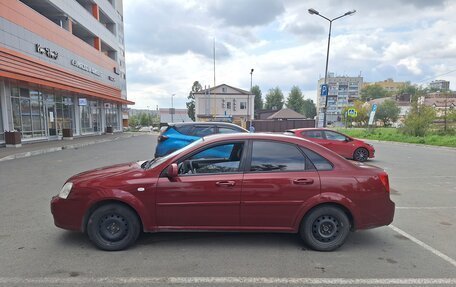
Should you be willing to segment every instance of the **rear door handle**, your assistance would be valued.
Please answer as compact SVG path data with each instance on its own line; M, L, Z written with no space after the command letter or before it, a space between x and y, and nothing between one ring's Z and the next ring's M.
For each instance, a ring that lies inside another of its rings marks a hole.
M305 185L309 185L314 183L314 180L312 179L295 179L294 181L293 179L293 184Z
M215 183L217 184L215 185L219 186L223 186L228 187L233 186L235 185L235 181L219 181Z

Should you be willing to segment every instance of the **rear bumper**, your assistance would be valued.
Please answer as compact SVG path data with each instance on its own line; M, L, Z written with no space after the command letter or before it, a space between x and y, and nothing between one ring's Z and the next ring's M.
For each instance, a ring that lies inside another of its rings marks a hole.
M357 221L356 228L357 230L362 229L368 229L388 225L392 223L394 218L395 210L395 203L389 199L383 204L379 204L373 205L369 209L364 211L360 216Z

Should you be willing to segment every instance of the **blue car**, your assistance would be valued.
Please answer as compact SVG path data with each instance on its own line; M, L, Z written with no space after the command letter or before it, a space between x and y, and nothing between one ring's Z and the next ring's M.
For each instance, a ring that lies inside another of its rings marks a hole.
M155 153L155 157L161 157L173 152L186 146L196 140L208 135L222 133L222 134L231 133L248 132L247 130L234 124L229 123L207 122L192 122L190 123L171 123L167 126L161 128Z

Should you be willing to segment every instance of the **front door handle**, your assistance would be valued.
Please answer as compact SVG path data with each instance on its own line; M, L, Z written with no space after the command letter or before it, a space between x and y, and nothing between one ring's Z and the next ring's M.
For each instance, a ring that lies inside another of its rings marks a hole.
M314 183L314 180L312 179L295 179L294 181L293 179L293 184L305 185L309 185Z
M216 182L217 187L218 186L222 186L227 187L233 186L235 185L235 181L220 181Z

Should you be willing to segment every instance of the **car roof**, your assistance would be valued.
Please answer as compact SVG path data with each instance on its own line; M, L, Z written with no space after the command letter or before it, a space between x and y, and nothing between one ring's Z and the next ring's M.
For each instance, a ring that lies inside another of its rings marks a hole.
M169 126L176 126L181 127L179 126L197 125L209 125L207 126L214 125L221 126L234 127L242 129L246 131L248 131L238 125L232 123L222 122L184 122L180 123L168 123Z
M303 138L298 137L290 135L279 134L271 133L232 133L228 134L215 134L206 136L202 138L204 145L220 142L220 141L231 140L235 141L238 140L266 140L276 141L294 144L310 149L324 156L330 161L334 163L338 163L339 166L347 166L346 160L336 153L318 144Z
M308 131L321 130L330 131L334 131L334 130L326 128L298 128L296 129L289 129L286 131Z

